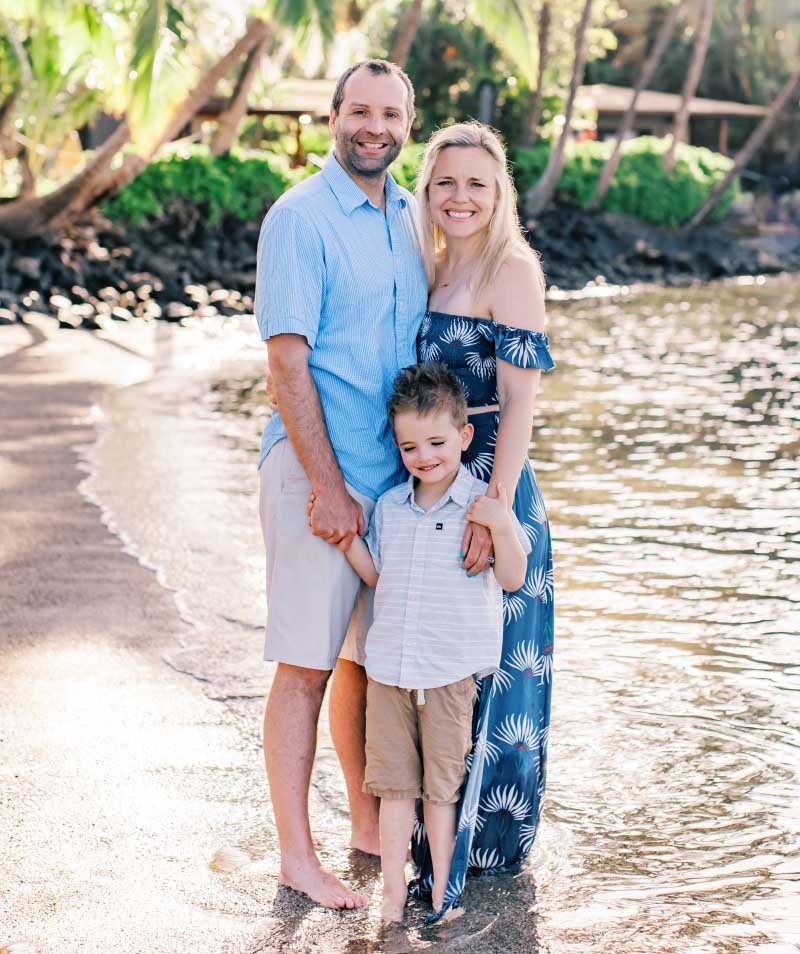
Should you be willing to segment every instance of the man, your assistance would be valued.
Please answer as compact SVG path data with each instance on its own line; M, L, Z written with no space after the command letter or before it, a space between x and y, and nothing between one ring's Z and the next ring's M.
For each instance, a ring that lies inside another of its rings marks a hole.
M262 444L260 509L267 554L268 616L264 657L278 664L265 712L263 748L281 848L281 882L332 908L359 908L368 901L321 867L313 846L308 815L308 794L320 707L330 672L336 667L331 694L331 729L348 788L354 848L378 853L377 799L363 793L365 678L362 642L371 617L368 599L344 554L355 534L363 532L376 498L403 477L387 418L386 403L396 372L415 361L415 338L427 304L427 281L416 238L410 197L386 172L408 138L414 114L413 90L406 74L392 63L372 60L356 64L338 80L329 117L335 148L321 172L285 193L265 217L259 242L256 311L262 337L269 342L269 362L279 410L266 427ZM317 495L309 530L305 507L311 489Z

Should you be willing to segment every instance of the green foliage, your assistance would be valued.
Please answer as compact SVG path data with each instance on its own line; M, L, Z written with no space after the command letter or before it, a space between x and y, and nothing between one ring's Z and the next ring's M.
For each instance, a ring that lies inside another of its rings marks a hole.
M603 209L626 214L647 222L672 227L680 225L695 212L731 166L732 160L708 149L683 145L679 146L674 169L668 174L664 172L662 162L669 140L646 136L633 139L624 145L618 168L603 204ZM589 206L603 165L613 146L611 141L587 141L572 146L567 155L557 189L557 199L585 208ZM518 192L523 193L532 187L546 168L550 146L539 142L533 148L517 150L514 159L514 171ZM722 218L736 197L738 186L733 185L715 210L714 218Z
M421 164L425 144L408 143L403 149L397 159L390 168L391 174L400 185L409 190L413 191Z
M210 223L215 224L227 215L243 221L254 220L260 217L269 205L289 187L312 172L309 167L292 171L285 157L267 153L250 156L240 153L215 158L198 150L174 155L154 161L132 182L106 204L103 210L112 218L126 220L141 224L168 211L171 203L178 197L188 200L200 208Z

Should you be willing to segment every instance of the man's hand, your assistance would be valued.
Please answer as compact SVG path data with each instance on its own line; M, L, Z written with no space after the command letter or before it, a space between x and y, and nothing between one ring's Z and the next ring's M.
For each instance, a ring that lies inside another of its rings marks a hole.
M323 489L311 493L307 506L308 522L313 534L322 538L335 545L344 553L349 549L354 537L363 535L365 528L363 509L346 491L330 491Z

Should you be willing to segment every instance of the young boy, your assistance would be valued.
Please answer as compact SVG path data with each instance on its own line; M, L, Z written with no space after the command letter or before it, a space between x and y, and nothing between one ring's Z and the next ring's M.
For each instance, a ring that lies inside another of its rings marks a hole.
M380 798L380 844L384 889L382 918L389 922L402 920L407 894L405 867L415 814L415 799L422 797L434 872L433 907L438 911L443 902L456 835L456 807L466 773L465 760L471 748L471 730L476 688L473 676L484 677L499 667L502 644L502 589L513 592L524 584L530 542L510 510L505 489L498 485L498 498L484 496L488 485L472 476L461 464L461 455L472 439L473 427L467 420L467 404L459 380L444 365L427 363L407 368L397 376L387 410L409 479L378 499L365 539L355 538L346 556L366 584L376 587L374 619L366 640L367 702L365 791ZM470 577L463 568L460 547L467 520L489 527L495 552L492 570Z

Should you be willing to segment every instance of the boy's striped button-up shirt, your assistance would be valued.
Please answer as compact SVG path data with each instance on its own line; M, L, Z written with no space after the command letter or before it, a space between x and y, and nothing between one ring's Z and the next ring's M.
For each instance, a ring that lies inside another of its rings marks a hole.
M476 478L462 465L454 482L440 500L425 512L415 503L413 478L389 490L378 500L365 538L379 575L374 604L374 620L366 639L366 671L374 681L407 689L427 689L449 684L471 675L487 676L500 665L503 629L502 590L490 568L475 576L468 576L462 564L461 544L467 521L466 512L473 498L486 492L487 484ZM516 533L526 553L531 552L530 540L512 513Z

